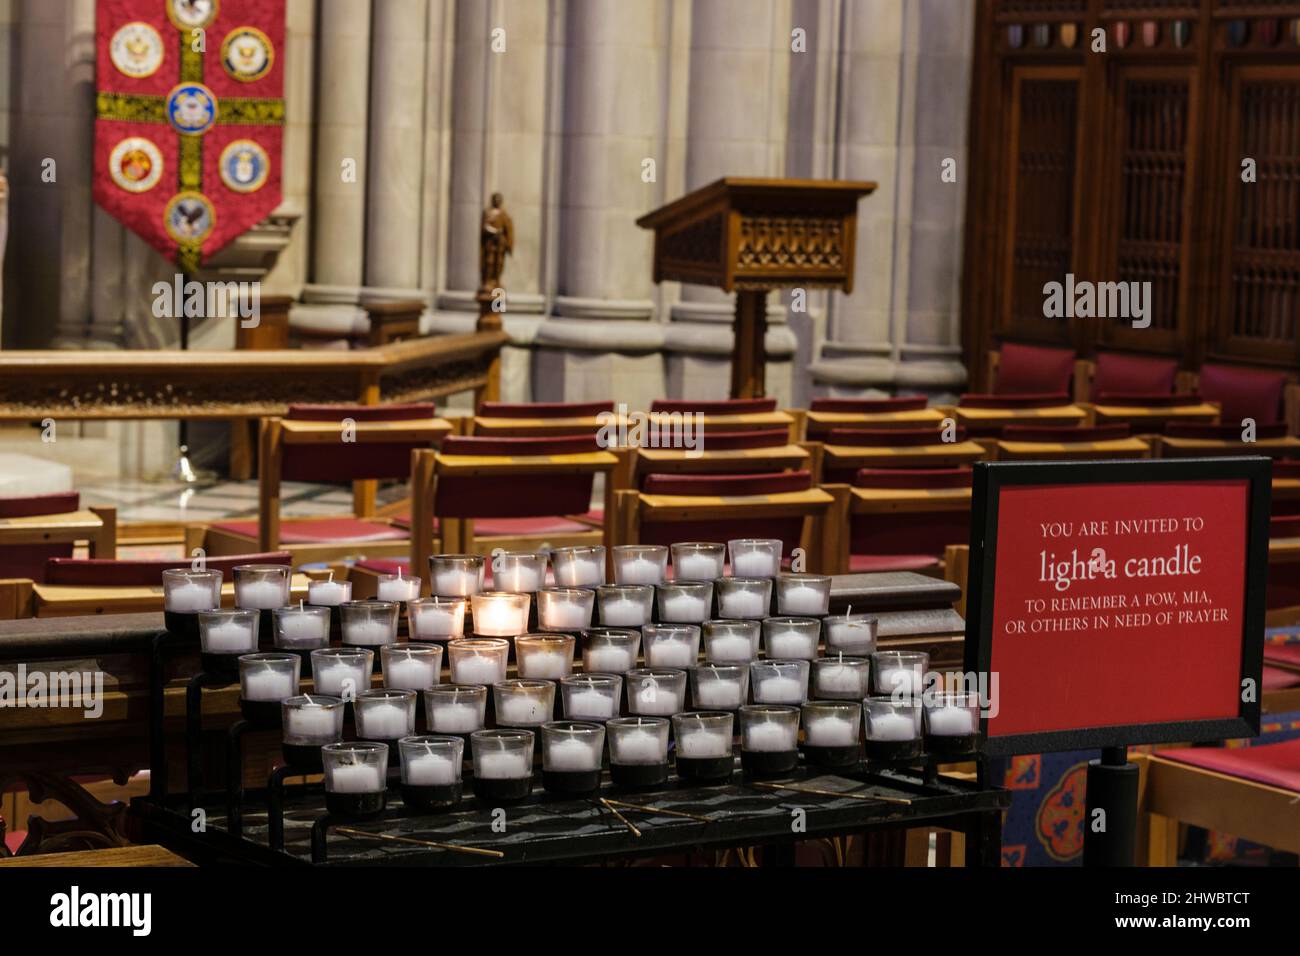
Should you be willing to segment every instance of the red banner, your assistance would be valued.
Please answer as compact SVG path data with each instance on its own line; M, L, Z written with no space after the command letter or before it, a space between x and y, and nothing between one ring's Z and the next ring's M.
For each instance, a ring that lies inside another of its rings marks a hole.
M97 7L97 111L93 182L95 202L188 272L269 214L281 202L281 161L284 115L284 0L99 0Z

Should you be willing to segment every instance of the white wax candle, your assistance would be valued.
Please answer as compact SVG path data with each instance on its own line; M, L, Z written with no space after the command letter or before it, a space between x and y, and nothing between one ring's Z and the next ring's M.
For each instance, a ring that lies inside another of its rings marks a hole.
M879 741L906 741L915 739L917 735L915 723L912 718L895 713L879 713L870 715L867 724L867 739Z
M921 689L921 676L918 671L910 667L886 667L881 669L878 678L878 686L884 693L891 694L897 693L904 697L914 697L918 695Z
M718 663L746 662L752 660L755 656L753 645L750 639L736 634L724 634L713 638L707 645L707 654L710 661Z
M537 725L549 720L551 716L549 710L540 699L524 694L511 694L507 695L499 695L497 699L497 717L499 722L517 725Z
M230 653L242 651L256 651L257 642L255 628L236 621L228 621L209 627L207 631L206 650L212 653Z
M424 607L415 614L415 623L417 635L423 637L446 637L459 636L463 631L463 613L458 614L452 605Z
M598 769L600 764L600 756L595 747L577 738L569 738L556 741L549 745L547 752L547 765L551 771L587 771Z
M801 584L788 587L780 597L780 601L782 613L816 616L825 614L828 608L829 598L829 592L823 593L813 586L805 584Z
M734 556L732 560L732 572L735 577L775 577L779 570L777 556L759 551L746 551Z
M764 617L768 609L761 593L745 590L724 593L720 599L720 611L722 616L730 618L751 619Z
M196 583L188 583L174 587L165 593L165 605L167 610L175 612L194 612L213 609L217 606L214 596L214 589L208 585Z
M685 668L695 665L697 656L688 641L680 641L672 640L647 644L646 651L646 660L648 667Z
M639 627L647 623L647 613L643 602L629 598L618 598L610 600L606 600L601 603L601 619L605 625L617 627Z
M589 719L604 720L615 716L616 702L615 698L611 695L604 694L594 689L572 692L568 699L568 704L566 708L566 715L573 719Z
M520 779L530 775L530 763L526 754L513 751L501 751L483 754L475 760L476 776L485 779Z
M475 610L474 629L480 634L503 635L521 634L526 629L527 617L510 599L491 599Z
M308 644L320 642L328 637L329 618L309 613L287 613L279 617L281 643L288 645L303 643Z
M548 628L565 629L584 629L590 625L590 616L583 606L575 602L554 601L547 605L541 625Z
M660 601L661 619L668 622L685 622L694 623L704 621L708 616L708 607L705 598L683 593L678 593Z
M926 715L928 731L933 736L958 736L971 734L975 732L974 716L971 711L961 707L947 706L928 711Z
M383 790L383 782L377 766L359 764L333 767L330 774L332 793L371 793Z
M507 667L504 655L499 658L486 655L474 655L466 657L453 658L451 665L452 682L464 684L480 684L489 685L505 679Z
M610 761L620 764L657 764L666 761L666 754L658 736L643 730L634 730L611 738L612 749Z
M797 739L794 730L773 721L766 721L751 725L744 731L744 749L757 752L784 752L796 749Z
M834 620L828 619L826 623L828 648L848 654L869 654L874 648L874 639L870 622L866 620Z
M636 713L658 716L669 716L678 712L682 709L678 695L671 690L653 683L648 683L635 693Z
M413 728L408 720L408 714L405 707L389 703L379 703L357 708L356 715L358 736L365 739L390 740L406 736L413 732Z
M335 735L335 718L331 710L318 706L306 706L306 707L288 709L285 736L325 739L333 739Z
M506 568L499 572L494 571L493 579L495 588L499 590L518 593L525 592L535 592L541 588L541 576L536 568L520 565L515 565Z
M571 670L572 656L557 650L532 650L519 654L519 672L521 677L532 679L542 679L557 680L568 675Z
M565 587L586 586L594 586L604 583L604 575L603 568L600 562L592 558L583 558L579 557L571 560L561 560L555 564L555 575L557 583Z
M700 552L683 553L679 558L674 560L675 579L686 581L710 581L722 576L723 570L723 563L721 557L715 558Z
M244 675L241 682L243 699L249 701L280 701L295 695L296 691L291 674L267 668L263 668Z
M756 702L787 704L802 702L805 696L801 682L793 677L778 675L754 680L755 698Z
M622 673L635 667L635 661L630 647L619 647L607 645L589 649L586 653L586 660L585 669L591 672L602 673Z
M769 657L794 660L813 659L816 655L817 638L815 633L806 633L794 630L772 632L767 639L767 651Z
M619 564L618 583L623 584L642 584L657 585L662 583L662 570L659 562L645 557L622 559Z
M352 645L371 646L381 645L392 642L395 638L394 632L386 623L376 620L349 621L344 630L344 643Z
M703 728L684 733L677 738L677 752L679 756L691 758L718 758L730 755L730 741L725 734L712 732Z
M389 661L384 670L385 683L388 688L422 690L438 684L439 670L434 666L432 658L416 657L407 657Z
M463 570L453 568L440 571L434 574L433 581L434 592L439 596L456 597L462 596L467 597L478 593L478 576L477 571Z
M329 580L327 581L313 581L309 583L307 604L320 606L338 606L351 598L351 587L350 583Z
M740 684L734 681L714 680L708 680L699 682L695 695L696 706L722 710L736 710L743 703Z
M478 706L466 703L451 703L444 705L435 705L430 715L430 726L436 733L453 734L462 734L481 729L482 721Z
M821 668L818 672L817 679L819 690L839 693L846 693L861 694L862 686L859 670L845 665L840 664Z
M807 744L814 746L853 746L857 741L857 722L835 716L825 716L810 720L805 726Z
M418 591L419 583L418 579L397 578L380 581L377 590L377 600L391 602L405 602L418 597Z
M364 665L359 664L355 665L341 662L325 666L318 671L315 681L315 691L320 694L342 697L359 693L367 688L369 683Z
M246 582L237 587L237 603L240 608L249 609L273 609L285 606L287 598L286 589L276 582L269 580Z
M460 778L452 759L430 752L417 755L406 760L404 767L404 779L407 784L415 786L444 786L453 784Z

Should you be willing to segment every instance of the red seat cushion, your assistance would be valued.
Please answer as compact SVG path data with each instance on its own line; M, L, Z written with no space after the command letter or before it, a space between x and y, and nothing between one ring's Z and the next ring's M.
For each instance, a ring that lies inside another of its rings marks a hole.
M959 402L961 406L972 408L1024 408L1057 407L1071 404L1068 392L1039 392L1038 393L1004 394L967 393L962 395Z
M712 401L678 400L657 399L652 403L651 411L668 413L679 412L721 416L766 413L776 411L776 398L749 398Z
M851 554L849 564L849 572L856 573L897 571L920 571L938 567L941 563L939 558L933 555L915 554Z
M544 402L530 403L485 402L480 405L476 413L479 418L535 418L539 419L596 417L601 412L614 412L614 401L606 401L575 403L548 403Z
M590 435L560 436L513 437L468 436L449 436L442 443L441 454L445 456L523 456L528 457L549 455L582 454L600 450L595 433Z
M1262 670L1261 687L1262 691L1270 691L1288 689L1300 687L1300 672L1265 665Z
M1002 431L1002 438L1009 441L1017 441L1035 443L1081 443L1119 440L1130 436L1130 426L1122 424L1091 426L1064 426L1006 425Z
M971 487L973 478L973 470L969 465L947 468L889 469L860 469L854 477L854 486L862 488L922 488L926 489Z
M1300 738L1277 743L1237 748L1185 748L1157 751L1158 755L1167 759L1286 790L1300 792Z
M1287 379L1285 373L1257 369L1211 364L1205 364L1199 372L1199 392L1207 399L1221 403L1221 421L1238 425L1246 418L1252 418L1259 425L1280 422L1282 399Z
M297 544L324 544L336 542L392 541L407 538L406 531L388 524L347 517L295 521L282 521L280 528L280 543L288 545ZM254 520L215 523L213 529L256 539L258 531L258 523Z
M816 411L868 414L920 410L927 407L928 401L925 396L911 396L880 399L827 398L812 399L809 410Z
M1168 395L1173 391L1177 367L1177 360L1157 357L1111 352L1098 352L1095 359L1096 368L1092 385L1093 400L1098 400L1099 396L1110 393L1128 393L1160 395Z
M1264 650L1264 659L1268 662L1289 665L1296 668L1300 668L1300 643L1285 643L1283 644L1266 644Z
M192 566L190 559L172 560L91 559L56 558L48 562L46 576L48 583L54 585L103 586L159 586L163 569L188 568ZM226 581L232 580L233 567L260 564L292 565L292 555L286 551L206 558L207 570L221 570Z
M928 426L917 428L860 428L848 427L831 429L826 439L827 444L856 447L909 447L944 444L944 433L941 427ZM963 426L954 429L953 440L959 442L967 441L968 430Z
M1001 347L993 391L997 394L1069 393L1074 373L1075 354L1074 350L1005 342Z
M790 443L789 431L785 429L767 429L737 432L731 431L711 431L706 429L702 434L700 448L706 451L715 451L783 447Z

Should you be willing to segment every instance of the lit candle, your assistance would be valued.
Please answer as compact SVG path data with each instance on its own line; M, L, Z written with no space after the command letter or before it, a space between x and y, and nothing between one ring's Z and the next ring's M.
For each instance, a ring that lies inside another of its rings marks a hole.
M459 768L454 765L451 759L429 751L406 760L403 766L404 783L415 786L444 786L456 783L459 778Z
M352 582L342 582L333 580L332 573L329 580L321 581L311 581L308 585L308 603L312 605L335 607L351 599Z
M484 592L472 597L473 626L474 632L481 635L500 637L513 637L526 632L531 597L526 594L499 592Z
M330 772L331 791L335 793L373 793L384 789L382 778L378 767L366 764L334 766Z
M811 746L832 747L851 746L857 743L857 722L835 716L826 716L809 720L805 725L806 742Z

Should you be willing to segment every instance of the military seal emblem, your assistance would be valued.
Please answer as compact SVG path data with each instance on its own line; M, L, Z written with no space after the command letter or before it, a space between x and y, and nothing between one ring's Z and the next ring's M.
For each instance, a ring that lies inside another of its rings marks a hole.
M164 45L161 37L155 28L147 23L137 21L123 25L111 37L109 45L110 59L116 69L125 76L138 79L150 76L160 68L164 58Z
M199 192L187 191L176 194L169 202L164 212L164 225L169 235L179 244L197 245L203 242L211 232L215 223L215 212L209 200Z
M115 145L109 156L109 173L114 183L123 190L134 193L143 193L155 187L163 174L163 158L157 145L145 137L128 137Z
M174 26L181 30L188 30L206 28L215 17L218 11L218 0L167 0L166 7L167 16Z
M173 128L183 135L200 135L207 132L216 122L218 107L217 99L209 88L200 83L189 82L180 84L173 88L166 100L166 115Z
M268 36L260 30L250 26L241 26L231 31L224 40L221 49L222 66L231 77L242 82L252 82L265 76L270 70L274 61L274 48Z
M226 186L233 191L243 193L255 192L265 184L268 178L270 169L270 161L267 151L260 145L252 140L242 139L231 142L221 153L218 164L221 179Z

